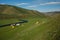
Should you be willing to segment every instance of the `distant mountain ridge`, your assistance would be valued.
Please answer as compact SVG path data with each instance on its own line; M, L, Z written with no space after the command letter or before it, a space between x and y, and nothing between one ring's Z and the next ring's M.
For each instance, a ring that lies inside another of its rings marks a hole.
M52 12L47 12L44 14L51 16L55 15L60 14L60 11L54 11Z

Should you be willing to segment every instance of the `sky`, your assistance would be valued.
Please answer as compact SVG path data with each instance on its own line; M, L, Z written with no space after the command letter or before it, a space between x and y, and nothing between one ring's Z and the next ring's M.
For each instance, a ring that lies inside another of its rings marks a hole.
M0 4L6 5L4 4L12 5L24 8L32 10L36 10L41 12L45 12L56 11L60 11L60 0L0 0Z

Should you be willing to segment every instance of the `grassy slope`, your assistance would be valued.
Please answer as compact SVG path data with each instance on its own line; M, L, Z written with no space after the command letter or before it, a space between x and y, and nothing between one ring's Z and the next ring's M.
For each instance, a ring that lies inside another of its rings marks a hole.
M42 17L45 16L41 13L37 11L31 10L26 9L14 6L8 5L0 5L0 19L4 19L13 18L23 18L36 17Z
M2 19L4 20L0 20L0 25L2 25L12 23L19 22L19 20L17 19Z
M54 20L54 19L38 18L39 17L37 17L35 18L29 18L27 19L29 22L25 24L21 25L23 26L18 26L14 29L11 28L11 26L7 26L7 27L0 28L0 40L57 40L58 39L59 40L58 36L59 37L58 33L59 35L59 27L60 25L59 18ZM3 24L2 21L4 21L4 24L7 23L13 22L17 22L19 20L15 19L11 20L13 19L11 19L7 19L9 20L0 20L1 23L0 24ZM39 24L36 24L37 21L39 21ZM58 26L58 27L57 28L57 26Z
M44 31L46 27L42 27L41 25L43 25L46 21L47 23L47 19L41 18L34 18L32 19L32 18L26 20L29 20L29 22L25 24L23 24L23 26L16 27L15 29L12 29L11 26L7 27L0 28L0 40L21 40L19 39L24 40L30 40L34 38L32 37L34 37L43 31L43 29ZM36 24L37 21L41 22L38 24ZM39 32L40 30L41 32Z
M49 19L45 18L45 16L43 16L43 14L39 16L38 16L39 14L36 14L40 12L36 12L36 11L31 11L30 10L29 11L25 9L20 9L15 7L8 10L6 9L11 7L8 7L6 8L5 13L7 13L7 14L11 12L13 12L13 14L16 14L17 13L25 14L26 15L28 13L28 15L27 16L28 18L25 19L28 20L28 23L26 23L20 26L16 26L15 29L12 29L11 26L4 27L0 28L0 40L57 40L58 39L59 40L59 34L60 32L59 32L60 21L59 21L60 19L59 19L59 16L57 18L53 19L53 18L48 18ZM0 23L2 25L2 24L13 23L14 22L20 21L16 19L5 19L5 20L0 20ZM39 22L39 24L36 24L37 21ZM11 9L14 9L11 11ZM2 9L3 10L4 8ZM6 10L7 10L7 11ZM10 10L10 11L9 11ZM4 12L4 11L3 11ZM7 12L8 11L8 12ZM25 13L26 13L26 14ZM12 15L12 14L11 14Z
M8 26L7 27L0 28L0 40L53 40L56 37L54 35L57 33L55 31L58 30L56 29L56 26L59 26L57 25L58 23L56 22L56 20L55 21L53 19L39 18L36 17L36 18L29 18L29 19L27 19L30 22L26 23L20 26L18 26L14 29L11 28L11 26L8 27ZM39 24L36 24L37 21L39 21ZM55 34L54 33L55 32ZM6 20L5 20L6 21ZM8 21L7 21L8 22ZM57 24L56 23L57 23Z

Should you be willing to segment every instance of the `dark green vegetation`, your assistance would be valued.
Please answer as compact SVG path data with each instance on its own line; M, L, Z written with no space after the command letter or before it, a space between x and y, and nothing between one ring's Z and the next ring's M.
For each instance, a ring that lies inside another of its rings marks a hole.
M12 23L20 21L20 19L24 19L28 20L28 23L25 23L20 26L16 26L14 29L10 26L8 26L0 28L0 40L60 40L60 14L55 14L51 16L46 16L43 14L37 11L24 9L22 8L17 7L8 5L0 5L0 25L5 24Z

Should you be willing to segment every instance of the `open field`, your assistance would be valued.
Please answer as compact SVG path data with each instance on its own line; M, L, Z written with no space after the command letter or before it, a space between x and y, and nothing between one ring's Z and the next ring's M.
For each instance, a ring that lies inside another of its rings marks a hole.
M0 5L0 25L9 24L13 23L20 22L20 18L21 19L29 21L26 23L21 24L23 25L15 26L13 29L12 26L0 27L0 40L60 40L60 12L56 13L58 12L52 12L52 15L50 11L49 14L44 14L35 10L30 10L22 8L16 6L10 5Z
M51 18L50 20L44 18L33 18L33 19L31 18L26 20L28 20L28 23L25 23L19 26L17 26L14 29L13 28L11 28L11 26L2 27L2 28L0 28L0 40L52 40L54 38L53 35L52 38L50 38L52 34L54 33L54 31L56 31L56 28L54 28L55 25L54 25L55 21L52 20ZM4 23L6 22L7 24L8 22L11 23L12 22L11 20L0 20L0 21L5 21ZM15 19L16 22L19 20ZM50 32L52 32L51 34ZM53 34L56 35L56 34ZM1 24L1 23L0 23ZM52 30L52 31L51 31Z
M12 29L11 26L4 27L0 28L0 40L32 40L34 38L34 40L36 39L34 37L37 36L38 34L40 35L41 33L43 33L43 31L45 31L45 28L47 29L47 27L42 27L42 26L44 23L47 23L48 21L47 19L44 19L44 18L41 19L41 18L33 18L33 19L32 18L31 19L27 19L30 22L21 25L21 26L17 26L17 27L15 27L15 29ZM11 23L13 20L11 19L11 20L6 20L6 21L4 20L5 22L4 22L4 25L5 23ZM15 19L15 21L19 21ZM3 24L3 20L0 21L1 22L2 21ZM12 21L11 20L12 20ZM38 23L37 23L38 22Z

